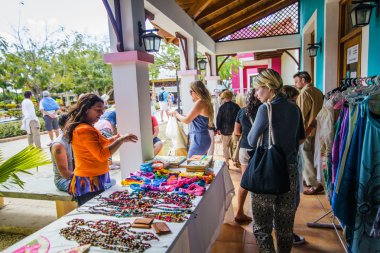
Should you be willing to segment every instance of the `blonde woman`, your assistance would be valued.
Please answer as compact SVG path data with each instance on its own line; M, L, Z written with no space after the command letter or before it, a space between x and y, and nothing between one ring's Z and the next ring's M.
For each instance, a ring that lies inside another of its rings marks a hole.
M212 103L210 94L208 90L204 84L200 81L195 81L191 83L189 92L192 98L194 105L190 113L186 116L180 114L176 111L173 112L173 116L174 116L180 121L186 124L190 124L189 129L189 136L190 144L188 153L188 157L191 157L193 155L206 155L211 143L211 138L208 129L213 127L213 119L214 115Z
M278 73L271 69L266 69L256 76L254 83L255 93L257 98L263 103L271 103L272 107L272 117L271 115L274 142L283 152L287 158L288 170L290 182L290 191L286 193L278 195L260 194L252 193L253 228L259 247L259 252L275 252L271 233L274 226L276 231L277 243L277 252L290 253L294 239L293 232L293 228L296 209L296 187L298 178L297 165L297 155L299 145L305 137L301 112L297 105L288 101L281 91L283 84L282 79ZM254 123L248 135L248 143L253 149L257 149L257 143L260 136L264 135L264 147L268 147L268 126L269 122L266 105L261 105L258 110Z

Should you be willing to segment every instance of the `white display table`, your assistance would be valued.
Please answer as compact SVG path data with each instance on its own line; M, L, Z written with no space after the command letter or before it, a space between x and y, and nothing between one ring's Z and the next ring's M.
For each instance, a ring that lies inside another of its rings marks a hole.
M196 253L209 252L213 243L218 236L220 227L223 223L226 217L226 221L232 221L233 217L231 202L234 192L234 188L227 167L223 161L215 161L214 168L215 178L211 185L208 186L202 197L197 197L193 200L194 210L189 219L182 223L167 223L173 233L159 236L159 241L153 240L148 242L153 246L144 252L167 252L180 253L192 252ZM46 237L50 243L50 248L49 252L57 252L79 245L74 241L69 241L59 235L60 229L68 226L66 223L71 220L78 218L86 220L99 220L104 219L122 222L128 221L132 222L135 218L119 218L108 216L85 213L75 210L64 216L40 230L8 248L3 252L12 252L40 236ZM115 185L103 193L102 196L107 196L113 192L127 189L118 185ZM92 246L89 252L111 252L111 251ZM86 205L95 205L98 201L94 199L86 203ZM137 231L149 231L153 232L153 229L149 230L143 229L133 229ZM228 217L225 215L227 211Z

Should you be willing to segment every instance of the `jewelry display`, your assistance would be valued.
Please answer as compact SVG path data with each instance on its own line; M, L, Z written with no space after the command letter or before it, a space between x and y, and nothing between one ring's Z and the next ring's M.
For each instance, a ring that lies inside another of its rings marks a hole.
M151 247L151 245L145 241L158 240L158 239L152 232L138 232L131 229L131 222L120 222L108 220L90 221L86 221L83 219L75 219L68 222L69 227L64 228L60 230L60 235L66 238L67 240L76 241L79 245L88 244L104 249L122 252L129 252L133 251L142 252Z

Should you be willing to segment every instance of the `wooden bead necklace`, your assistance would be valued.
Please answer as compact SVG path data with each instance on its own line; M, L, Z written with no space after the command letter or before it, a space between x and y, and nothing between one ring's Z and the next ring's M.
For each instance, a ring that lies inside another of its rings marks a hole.
M64 237L68 240L76 241L81 245L86 244L90 244L104 249L122 252L128 252L135 251L142 252L152 246L148 243L143 241L159 240L152 232L137 232L131 229L131 223L127 222L120 223L116 221L107 220L91 221L85 221L82 219L75 219L68 222L69 227L64 228L60 230L60 235Z

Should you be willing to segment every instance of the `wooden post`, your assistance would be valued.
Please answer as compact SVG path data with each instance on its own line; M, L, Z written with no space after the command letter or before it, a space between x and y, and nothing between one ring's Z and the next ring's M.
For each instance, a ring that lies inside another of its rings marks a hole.
M0 197L0 209L4 207L4 198L2 197Z
M59 218L65 215L70 212L76 208L77 208L77 203L74 201L69 201L55 200L56 204L57 218Z

